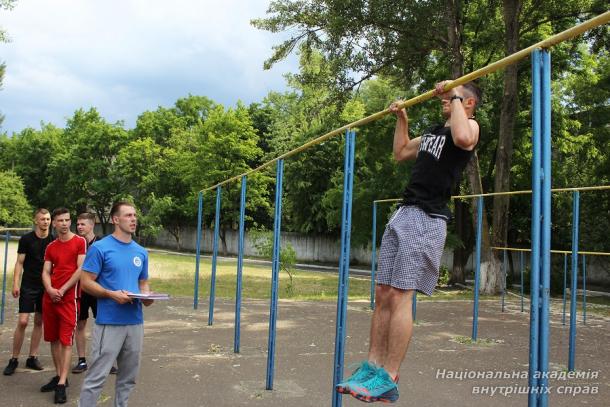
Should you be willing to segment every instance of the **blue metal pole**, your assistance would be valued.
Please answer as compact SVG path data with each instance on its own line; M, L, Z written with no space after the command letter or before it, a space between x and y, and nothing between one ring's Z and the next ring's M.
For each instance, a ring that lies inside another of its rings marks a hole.
M203 192L199 192L198 197L198 204L197 227L196 250L196 266L194 288L193 308L196 309L198 308L199 296L199 288L200 266L200 251L202 232L202 220L203 198Z
M269 329L268 346L267 365L266 390L273 390L276 328L277 316L278 292L280 260L280 244L281 224L282 202L282 191L283 179L284 159L277 160L276 181L275 212L274 225L273 257L272 260L272 276L271 293L270 310Z
M1 326L4 322L6 294L6 289L7 267L8 251L8 247L10 236L10 232L6 230L5 239L5 249L4 258L3 273L2 296L2 301L0 313L0 324Z
M234 349L234 353L240 353L240 330L241 312L242 290L242 278L243 266L244 246L245 224L246 187L247 179L243 175L241 185L240 215L239 226L238 257L237 264L236 291L235 316Z
M566 312L567 292L566 294L567 288L567 253L564 253L564 258L563 279L563 300L562 321L562 325L566 326L565 325L566 317Z
M216 200L215 223L213 243L212 269L211 276L211 280L209 312L208 325L213 325L213 319L215 298L216 276L217 262L218 250L219 236L220 222L221 200L221 186L218 186L217 189Z
M576 335L577 299L578 258L579 242L579 191L574 191L573 196L572 234L571 274L570 297L570 322L569 345L568 371L575 371L575 357Z
M505 298L506 294L507 274L507 254L505 249L503 252L503 262L502 269L503 283L501 297L501 312L505 312Z
M417 306L417 291L414 291L412 299L412 320L415 321L416 321Z
M540 221L541 213L541 124L540 69L540 50L534 50L532 54L532 180L531 252L530 281L530 308L529 373L529 386L531 390L538 390L539 344L539 305L540 283L540 241L541 225ZM528 395L528 407L538 407L538 395L530 391Z
M347 303L349 279L350 249L352 212L352 200L355 146L355 131L348 130L346 133L344 166L344 183L342 213L341 236L341 254L339 266L339 272L336 327L335 346L334 369L332 395L332 407L340 407L342 404L342 394L338 393L335 389L338 383L342 381L344 366L344 355L345 337L347 329Z
M474 286L473 324L472 327L472 340L476 342L478 334L478 322L479 300L480 274L481 258L481 244L482 232L483 210L483 197L477 197L477 219L476 242L475 267Z
M583 278L582 276L583 282L582 281L583 299L582 310L583 316L583 325L586 325L586 311L587 307L586 294L586 257L583 253L582 258L582 272Z
M375 286L376 264L376 240L377 206L377 202L373 202L373 215L372 238L372 249L371 272L371 277L370 300L370 306L371 310L375 310Z
M539 397L539 407L548 407L548 386L549 354L550 318L550 286L551 264L551 205L552 165L551 148L552 144L551 135L551 62L549 50L542 50L542 56L542 139L542 188L541 199L542 207L541 254L542 258L541 279L541 298L540 331L539 370L542 374L539 383L541 390Z
M521 312L524 312L524 252L520 252L520 284L521 304Z

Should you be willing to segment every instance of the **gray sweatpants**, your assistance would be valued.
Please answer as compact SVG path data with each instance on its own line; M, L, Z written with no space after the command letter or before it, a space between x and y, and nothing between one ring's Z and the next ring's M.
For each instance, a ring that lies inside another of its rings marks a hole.
M140 360L143 341L143 325L102 325L94 324L91 343L90 362L86 376L81 389L79 407L91 407L95 406L114 362L116 359L118 371L116 379L114 407L124 407L128 405L128 397L135 385L140 365Z

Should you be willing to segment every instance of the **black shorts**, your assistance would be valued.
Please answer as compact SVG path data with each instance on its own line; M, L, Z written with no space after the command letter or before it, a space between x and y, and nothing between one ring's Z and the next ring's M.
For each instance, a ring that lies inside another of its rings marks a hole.
M80 308L79 315L78 319L79 321L88 319L89 309L90 308L92 312L93 318L96 318L97 314L97 298L91 295L84 292L81 293L80 304Z
M31 313L35 312L42 313L42 299L44 292L43 286L35 288L22 284L20 288L19 301L19 313Z

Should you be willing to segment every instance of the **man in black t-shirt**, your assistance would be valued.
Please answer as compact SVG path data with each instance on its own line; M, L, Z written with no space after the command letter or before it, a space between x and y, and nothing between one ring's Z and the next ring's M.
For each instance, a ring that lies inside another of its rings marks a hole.
M18 255L14 270L12 296L19 299L18 323L13 336L12 357L4 370L4 375L12 375L18 365L18 359L24 339L30 313L34 313L34 326L32 331L29 356L26 362L26 367L35 370L43 370L37 356L42 333L42 298L44 291L41 274L44 262L44 255L47 245L54 239L49 232L51 220L48 209L40 208L34 213L34 231L28 233L20 238L18 246Z
M481 99L481 92L475 84L470 83L445 91L448 80L436 84L436 94L441 100L445 123L429 128L419 137L411 139L408 133L408 117L400 102L393 103L389 108L397 117L393 146L394 158L398 161L415 160L409 183L405 191L403 202L388 222L381 243L379 259L379 268L376 278L376 306L372 319L368 357L350 377L337 385L336 390L366 402L396 402L399 396L397 384L399 371L410 341L413 327L412 308L413 295L416 290L430 296L438 280L440 263L446 236L446 224L451 214L447 206L453 189L456 185L479 140L479 125L474 119L474 112Z

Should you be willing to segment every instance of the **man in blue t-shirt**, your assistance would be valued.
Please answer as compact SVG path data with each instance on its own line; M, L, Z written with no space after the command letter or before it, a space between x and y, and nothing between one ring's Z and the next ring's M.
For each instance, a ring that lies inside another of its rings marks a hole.
M114 225L114 232L91 247L85 259L81 281L82 289L98 298L97 315L92 336L91 362L81 390L79 403L81 407L95 406L114 361L117 360L118 370L116 382L114 406L127 406L128 397L135 384L139 369L143 338L143 320L142 305L149 306L153 300L133 300L128 294L149 292L148 275L148 255L146 250L131 238L137 227L136 209L133 204L123 201L117 201L111 208L110 217Z

